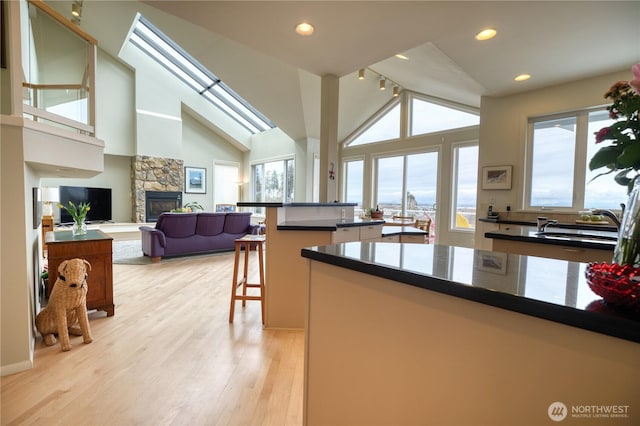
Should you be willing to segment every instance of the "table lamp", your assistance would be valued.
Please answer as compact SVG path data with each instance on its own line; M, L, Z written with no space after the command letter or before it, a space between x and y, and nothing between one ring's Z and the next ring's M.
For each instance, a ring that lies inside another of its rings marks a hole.
M43 212L43 216L47 217L48 216L53 217L53 203L59 202L59 188L55 187L43 187L42 190Z

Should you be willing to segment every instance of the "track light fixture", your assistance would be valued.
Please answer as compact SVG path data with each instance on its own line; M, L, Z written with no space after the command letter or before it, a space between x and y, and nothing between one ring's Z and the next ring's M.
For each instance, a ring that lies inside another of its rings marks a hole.
M367 70L375 75L379 76L379 87L378 85L380 91L385 91L387 86L387 82L393 86L392 94L394 98L395 97L399 96L400 90L400 86L393 81L371 69L367 68L358 69L357 75L359 80L365 80L365 70Z
M82 13L82 2L80 1L74 1L72 4L72 8L71 13L74 17L79 18L81 17Z

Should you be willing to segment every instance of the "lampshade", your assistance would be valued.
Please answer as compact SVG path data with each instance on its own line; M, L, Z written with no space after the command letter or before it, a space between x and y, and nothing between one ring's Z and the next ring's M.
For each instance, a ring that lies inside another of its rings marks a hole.
M43 204L43 216L50 217L48 216L53 216L53 208L52 203L57 203L59 200L59 188L55 187L44 187L41 189L41 193Z
M365 69L363 68L358 70L358 78L359 80L363 80L365 77Z
M382 91L386 89L386 79L383 77L381 77L379 81L379 89Z
M43 187L42 190L42 201L45 202L56 202L56 204L59 200L59 188L55 187Z
M399 95L399 86L397 85L396 84L393 88L393 96L396 97Z

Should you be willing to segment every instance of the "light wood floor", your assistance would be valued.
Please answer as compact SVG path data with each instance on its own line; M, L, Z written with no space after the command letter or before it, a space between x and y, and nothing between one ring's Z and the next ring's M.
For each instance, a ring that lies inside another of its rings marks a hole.
M73 349L69 352L61 352L59 345L48 347L37 337L34 369L1 378L1 425L302 425L303 349L303 331L262 330L259 302L248 302L244 310L238 302L234 324L228 323L233 253L203 258L189 258L149 265L114 265L115 317L107 317L102 311L89 314L94 342L84 346L81 337L72 337Z

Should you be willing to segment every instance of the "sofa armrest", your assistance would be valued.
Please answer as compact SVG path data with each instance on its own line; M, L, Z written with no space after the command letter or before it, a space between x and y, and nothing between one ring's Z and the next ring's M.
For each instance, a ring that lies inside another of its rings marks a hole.
M140 226L139 229L144 240L145 233L147 236L147 238L151 238L159 243L161 247L166 247L166 237L162 231L152 227L146 226Z
M261 229L265 226L261 225L249 225L249 226L246 233L254 235L258 235L261 233Z
M152 258L159 258L163 256L165 252L166 242L165 234L160 230L146 226L141 226L139 229L141 233L141 246L143 254L144 254Z

